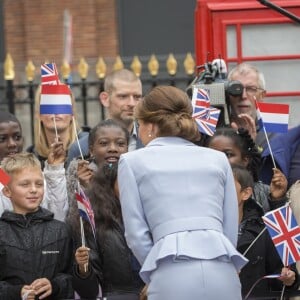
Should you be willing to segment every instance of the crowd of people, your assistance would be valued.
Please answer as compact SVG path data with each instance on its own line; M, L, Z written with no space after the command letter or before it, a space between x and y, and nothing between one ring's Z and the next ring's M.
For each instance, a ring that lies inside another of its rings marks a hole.
M0 167L11 178L0 193L0 299L10 300L61 299L99 299L104 296L107 300L175 300L179 299L236 300L245 298L254 299L269 292L298 290L299 276L296 264L284 265L267 231L262 218L264 214L287 204L300 176L300 126L290 129L287 134L276 134L268 136L276 164L275 168L265 135L258 131L255 101L262 101L267 92L263 74L253 65L241 63L228 74L228 81L239 81L243 87L241 96L228 95L230 126L217 128L213 136L204 138L192 116L193 106L187 93L173 86L158 86L142 97L142 81L131 71L126 69L114 71L105 78L104 91L99 94L100 104L106 108L106 119L101 121L87 133L77 136L75 104L72 94L73 115L64 114L50 115L39 113L41 90L37 89L35 107L35 143L24 151L24 138L19 120L9 112L0 111ZM88 218L84 218L78 208L78 198L88 200ZM265 275L278 275L265 279Z

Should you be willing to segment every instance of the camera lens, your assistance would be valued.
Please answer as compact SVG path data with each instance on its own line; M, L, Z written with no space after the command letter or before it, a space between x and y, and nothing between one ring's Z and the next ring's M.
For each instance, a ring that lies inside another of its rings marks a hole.
M239 81L229 81L226 88L227 93L232 96L241 96L243 94L243 90L244 88L241 82Z

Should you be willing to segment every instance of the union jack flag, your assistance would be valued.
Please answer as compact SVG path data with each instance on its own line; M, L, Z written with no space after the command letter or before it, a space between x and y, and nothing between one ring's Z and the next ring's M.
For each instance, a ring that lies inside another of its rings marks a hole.
M194 88L192 102L194 105L194 112L192 113L196 114L200 113L209 108L210 104L210 100L208 90L203 89L199 88Z
M42 64L41 67L41 84L43 85L47 84L48 85L59 85L60 83L60 82L57 69L55 63L49 63L45 64Z
M193 114L192 116L195 120L198 126L199 131L203 133L211 136L214 134L220 113L220 110L212 107L210 107L210 101L209 94L207 90L195 87L193 91L192 103L193 107Z
M95 237L95 226L94 213L89 199L84 192L81 186L79 184L78 186L78 191L75 192L75 196L76 198L80 216L85 220L89 222L90 226L91 226L94 237Z
M284 266L288 266L296 261L300 260L300 229L290 207L287 205L280 208L267 213L262 217L265 224L276 248L282 260Z

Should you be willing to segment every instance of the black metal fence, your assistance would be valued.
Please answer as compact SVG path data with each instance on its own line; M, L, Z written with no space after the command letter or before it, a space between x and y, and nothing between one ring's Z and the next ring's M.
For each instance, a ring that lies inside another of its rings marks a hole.
M124 63L119 61L120 65L115 65L110 69L125 68L132 69L140 78L142 82L144 94L151 90L151 88L157 85L169 85L176 86L184 90L194 78L195 64L190 53L185 57L181 56L178 63L171 54L172 62L169 57L165 57L167 62L162 66L166 66L160 70L151 69L150 62L147 58L142 58L142 63L145 64L148 62L148 72L141 73L141 66L135 57L131 64L128 61ZM29 132L24 132L29 144L33 142L34 132L34 100L36 90L40 83L40 79L36 80L32 77L26 75L25 83L17 83L14 79L6 78L0 85L0 109L9 111L17 116L20 120L23 126L24 121L29 129ZM93 125L91 121L91 114L96 115L98 121L105 118L105 112L99 101L99 93L103 90L105 77L98 72L98 79L91 76L80 74L80 69L78 64L78 73L74 73L72 80L66 78L63 73L61 77L69 84L75 97L76 103L76 115L82 122L78 122L85 129ZM187 57L189 58L189 69L187 66ZM7 71L8 70L4 70L4 78ZM25 79L25 72L23 71L23 76ZM101 67L95 65L96 69ZM26 66L26 74L28 71ZM95 107L99 110L96 111Z
M31 139L33 141L34 101L35 92L39 84L37 83L29 82L26 84L14 84L12 80L6 80L6 86L0 86L0 93L2 96L0 103L1 110L7 110L14 114L18 117L19 114L28 111L27 106L29 109L29 118L26 119L30 122L31 133L30 131ZM104 109L100 104L98 96L103 89L103 81L93 81L83 80L80 82L75 82L70 85L76 100L77 105L81 108L77 110L77 115L81 115L83 122L82 126L84 130L91 125L89 119L88 107L91 103L99 102L99 120L105 118L105 113ZM154 86L162 84L176 86L185 89L190 83L191 79L187 77L174 77L172 78L146 79L142 79L143 89L143 93L147 92Z

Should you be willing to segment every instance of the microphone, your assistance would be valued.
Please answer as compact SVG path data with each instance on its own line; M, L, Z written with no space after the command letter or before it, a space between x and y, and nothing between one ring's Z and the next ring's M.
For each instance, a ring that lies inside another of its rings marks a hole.
M220 78L223 79L227 78L227 68L226 64L224 60L220 58L218 58L213 60L212 65L215 65L217 67L218 73Z

